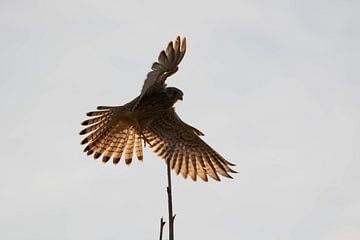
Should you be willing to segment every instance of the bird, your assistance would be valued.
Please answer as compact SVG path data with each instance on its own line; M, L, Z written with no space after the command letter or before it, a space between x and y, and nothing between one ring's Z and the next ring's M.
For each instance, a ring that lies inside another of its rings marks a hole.
M182 121L175 111L174 103L183 99L183 92L175 87L167 87L166 80L177 71L186 51L186 39L178 36L175 41L170 41L165 50L161 51L158 57L158 61L153 63L150 71L147 75L140 93L136 98L122 106L98 106L97 110L86 113L89 118L81 123L85 128L79 133L86 136L80 143L85 146L84 152L88 155L93 155L94 160L102 157L102 162L106 163L111 159L114 164L118 164L123 154L127 165L131 164L134 152L138 160L143 161L143 148L147 145L173 169L177 175L181 174L185 179L189 176L194 182L199 178L206 182L208 181L208 176L216 181L220 181L219 175L232 179L231 173L238 173L230 167L236 166L225 159L205 142L200 137L204 135L200 130Z

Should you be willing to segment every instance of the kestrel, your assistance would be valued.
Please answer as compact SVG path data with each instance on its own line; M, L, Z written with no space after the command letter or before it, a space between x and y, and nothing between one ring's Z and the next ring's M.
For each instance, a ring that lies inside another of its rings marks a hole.
M178 71L178 66L186 53L186 38L177 37L174 43L170 42L165 50L161 51L157 62L153 63L142 88L140 95L130 102L122 106L98 106L96 111L86 113L91 118L81 123L86 127L79 135L90 134L82 140L81 144L87 144L84 150L88 155L93 154L94 160L102 156L102 161L105 163L112 159L113 163L118 164L124 152L125 163L129 165L132 160L134 149L138 160L143 160L143 149L142 140L144 145L148 144L155 153L164 159L177 174L181 173L185 179L188 175L195 181L199 177L204 181L208 181L208 176L220 182L219 174L225 177L232 178L228 173L237 173L229 167L234 165L226 160L199 137L204 135L202 132L182 121L175 111L174 104L179 100L183 100L183 92L176 87L166 87L165 80Z

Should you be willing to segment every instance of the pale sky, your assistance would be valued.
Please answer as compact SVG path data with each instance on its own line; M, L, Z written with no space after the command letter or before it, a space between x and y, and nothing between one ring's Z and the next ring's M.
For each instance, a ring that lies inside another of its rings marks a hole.
M122 105L138 95L146 75L161 50L178 35L187 37L189 47L177 74L168 80L168 85L180 88L184 93L184 101L177 104L177 111L183 120L204 132L204 140L228 160L237 164L233 180L225 179L221 182L196 182L173 175L175 226L176 240L186 239L311 240L360 239L360 72L359 68L360 46L360 1L187 1L91 1L87 0L31 1L1 0L0 5L0 74L1 144L0 190L0 239L13 240L32 239L76 240L158 239L160 216L167 217L166 168L165 163L147 148L144 152L144 163L135 160L129 168L122 162L117 166L94 161L82 153L81 138L78 134L87 111L94 110L97 105Z

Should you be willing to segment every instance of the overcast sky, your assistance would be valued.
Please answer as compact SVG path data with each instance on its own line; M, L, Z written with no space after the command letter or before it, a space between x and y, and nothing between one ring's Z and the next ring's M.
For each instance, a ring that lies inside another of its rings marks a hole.
M182 119L205 133L204 139L228 160L237 164L233 180L225 179L221 182L196 182L173 175L175 226L176 239L245 239L249 240L276 239L313 240L360 239L360 72L359 68L360 46L360 1L354 1L187 1L91 1L87 0L39 1L1 0L0 5L0 120L1 131L0 203L0 239L52 239L56 240L99 239L158 239L159 219L167 216L166 169L164 162L146 148L143 163L136 161L128 168L123 161L117 166L101 163L83 155L78 133L87 111L94 110L97 105L121 105L138 95L146 75L161 50L178 35L187 36L188 50L177 74L168 80L168 84L184 90L184 101L177 104L177 110Z

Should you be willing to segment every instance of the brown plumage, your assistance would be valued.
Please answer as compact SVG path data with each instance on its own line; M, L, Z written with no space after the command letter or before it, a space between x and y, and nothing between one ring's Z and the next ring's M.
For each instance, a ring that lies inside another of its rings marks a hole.
M87 144L84 150L88 155L93 155L94 159L102 157L102 161L106 164L111 158L114 164L118 164L123 154L127 165L131 164L134 152L139 160L143 160L143 151L142 140L159 156L163 158L177 174L181 174L185 179L189 175L194 182L199 176L203 181L208 181L208 176L220 182L218 174L231 179L230 173L237 173L229 167L234 165L226 160L199 137L204 134L195 128L183 122L175 112L174 105L176 101L182 100L183 94L181 90L173 87L166 87L165 80L178 70L178 66L184 56L186 49L186 39L178 37L175 42L170 42L165 50L160 53L158 60L152 66L152 71L148 73L142 89L140 95L130 102L122 106L99 106L97 110L86 114L91 118L81 123L86 127L79 134L89 134L82 140L81 144Z

